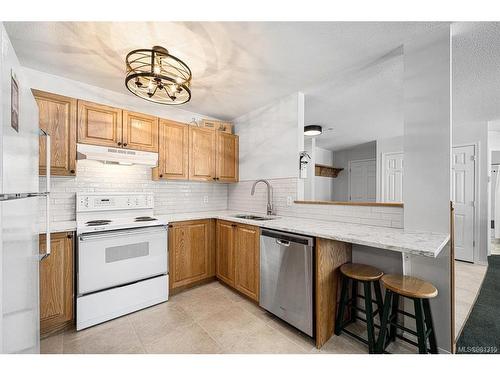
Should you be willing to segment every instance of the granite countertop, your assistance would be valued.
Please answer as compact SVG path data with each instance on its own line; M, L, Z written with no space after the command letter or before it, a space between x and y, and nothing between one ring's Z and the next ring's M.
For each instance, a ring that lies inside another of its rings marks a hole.
M210 211L206 212L199 212L164 215L157 216L167 222L213 218L220 219L267 228L346 242L405 253L431 257L436 257L448 242L450 238L449 234L414 231L407 231L403 229L374 226L341 222L318 220L294 217L278 216L274 220L260 221L236 218L235 214L252 214L266 216L261 214L238 211Z
M431 257L436 257L448 242L451 237L446 233L438 233L414 231L406 231L402 229L373 226L341 222L282 216L276 216L273 220L259 221L237 218L233 215L242 214L251 214L265 216L259 213L254 213L224 210L225 211L209 211L160 215L155 215L160 219L166 222L173 222L203 219L220 219L267 228L346 242L374 247L399 252ZM76 221L51 222L51 232L76 231ZM45 233L45 225L41 224L40 233Z

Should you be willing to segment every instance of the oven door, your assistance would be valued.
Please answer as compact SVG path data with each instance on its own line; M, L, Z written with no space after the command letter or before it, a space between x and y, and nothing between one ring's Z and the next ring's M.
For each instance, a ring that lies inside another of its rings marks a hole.
M168 269L167 238L167 226L158 226L156 227L112 231L106 232L83 234L78 237L78 273L77 280L78 296L101 290L134 282L167 273Z

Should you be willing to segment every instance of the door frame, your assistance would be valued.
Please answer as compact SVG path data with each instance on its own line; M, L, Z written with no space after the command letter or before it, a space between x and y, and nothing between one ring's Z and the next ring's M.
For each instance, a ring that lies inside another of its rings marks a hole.
M385 185L384 183L386 175L385 172L385 164L386 158L388 155L401 154L404 156L404 151L390 151L392 152L387 152L381 153L381 163L380 167L381 173L380 179L381 177L380 184L380 195L379 193L380 202L385 202L384 198L385 194ZM404 165L403 167L403 177L404 175ZM402 188L404 189L404 185ZM404 181L404 176L403 179Z
M348 197L347 201L351 201L351 180L350 182L351 174L351 163L355 162L359 162L374 161L375 163L375 169L376 167L376 156L375 158L359 159L353 160L349 160L348 163ZM375 197L375 201L376 203L376 199Z
M480 146L478 142L473 142L469 143L452 144L452 155L454 148L473 146L475 159L474 160L474 200L473 231L473 265L478 261L477 256L477 250L481 247L479 232L480 234L479 222L478 217L479 219L479 187L480 189L479 173L478 173L480 162ZM450 190L452 187L450 184ZM489 222L488 227L489 229Z

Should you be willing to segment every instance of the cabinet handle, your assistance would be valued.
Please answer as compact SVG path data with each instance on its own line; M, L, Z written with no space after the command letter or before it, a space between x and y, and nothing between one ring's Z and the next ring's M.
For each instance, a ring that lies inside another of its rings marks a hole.
M231 224L232 227L237 227L237 225L235 224Z
M216 177L213 177L213 180L216 180Z
M121 146L123 144L121 142L117 142L118 146Z
M72 234L68 234L67 237L69 239L70 239L74 236Z
M160 174L159 177L162 178L163 176L163 174Z
M124 143L123 145L125 148L128 144L129 143Z
M72 174L75 174L75 170L70 170L71 175Z
M168 227L171 228L174 226L171 224L169 224Z

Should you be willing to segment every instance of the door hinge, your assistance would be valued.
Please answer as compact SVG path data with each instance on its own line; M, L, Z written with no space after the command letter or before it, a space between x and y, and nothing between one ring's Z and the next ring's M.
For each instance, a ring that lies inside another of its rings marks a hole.
M475 201L471 201L470 203L470 207L471 205L474 209L475 207Z
M475 240L473 240L473 247L475 247Z
M476 161L476 156L475 155L471 155L470 160L472 161Z

